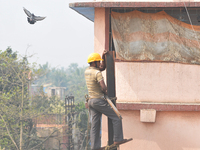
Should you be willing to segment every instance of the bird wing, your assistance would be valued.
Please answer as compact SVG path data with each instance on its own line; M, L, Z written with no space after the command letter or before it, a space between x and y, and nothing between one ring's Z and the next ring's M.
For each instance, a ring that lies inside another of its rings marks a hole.
M46 17L34 16L34 18L36 21L40 21L46 18Z
M24 12L25 12L28 17L31 17L32 14L26 9L23 7Z

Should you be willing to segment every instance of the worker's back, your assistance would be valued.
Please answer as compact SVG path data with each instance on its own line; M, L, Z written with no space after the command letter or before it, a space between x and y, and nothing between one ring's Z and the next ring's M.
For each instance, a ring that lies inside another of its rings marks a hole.
M104 94L101 89L99 82L100 81L103 79L101 72L96 68L94 67L88 67L85 72L86 86L87 84L88 91L90 98L101 98L105 95Z

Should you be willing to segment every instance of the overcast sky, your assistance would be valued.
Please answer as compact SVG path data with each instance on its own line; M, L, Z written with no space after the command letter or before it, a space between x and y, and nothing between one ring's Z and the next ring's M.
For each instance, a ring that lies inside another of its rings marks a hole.
M22 56L26 54L26 50L29 44L30 46L27 51L29 55L35 54L30 60L30 62L35 62L38 64L44 64L48 61L52 67L68 67L72 63L78 63L79 67L87 66L87 56L94 51L94 23L76 12L69 7L69 3L78 2L88 2L93 0L0 0L0 50L5 50L9 46L14 50L12 51L17 51ZM42 21L39 21L32 25L27 22L27 17L23 10L23 6L24 7L37 16L46 16L47 18Z

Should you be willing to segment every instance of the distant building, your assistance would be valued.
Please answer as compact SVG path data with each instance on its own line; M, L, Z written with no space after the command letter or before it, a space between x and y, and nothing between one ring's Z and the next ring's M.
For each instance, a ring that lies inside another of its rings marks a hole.
M43 144L43 148L50 150L66 150L68 146L68 137L67 133L68 128L65 122L65 116L60 114L48 114L40 116L39 116L33 119L33 121L36 125L37 132L37 136L41 138L41 139L45 139L48 138Z
M66 87L46 87L46 89L45 90L48 96L48 97L55 96L59 97L62 101L63 100L65 99L65 91Z
M66 87L50 87L47 85L39 86L35 85L31 85L31 86L29 90L31 91L29 91L31 95L32 96L36 95L43 91L46 95L47 94L48 97L55 96L56 96L62 100L66 99L65 98L65 93Z

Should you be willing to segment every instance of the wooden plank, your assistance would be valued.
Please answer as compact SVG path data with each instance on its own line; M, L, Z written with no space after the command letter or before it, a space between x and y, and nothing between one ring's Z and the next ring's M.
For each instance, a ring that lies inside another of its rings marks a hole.
M109 149L113 150L114 147L119 147L119 145L124 144L128 142L134 140L131 138L129 139L127 139L123 141L117 145L114 145L114 144L109 147L109 148L106 146L100 148L99 150L105 150L107 147L107 149L111 148Z
M108 96L111 97L115 97L115 83L114 68L114 64L113 53L110 48L110 8L106 8L105 11L105 49L110 51L108 53L106 56L106 63L107 69L106 67L107 86ZM113 143L113 127L112 120L108 118L108 145L112 145Z
M106 94L105 98L111 107L119 118L120 119L122 120L122 117L120 113L117 109L116 107L107 95Z
M107 85L108 97L116 97L115 84L115 74L114 63L114 59L113 57L114 51L108 51L110 52L106 55L107 69ZM108 144L111 145L113 144L113 129L112 120L108 118ZM114 101L112 101L115 106L116 104L116 102Z

